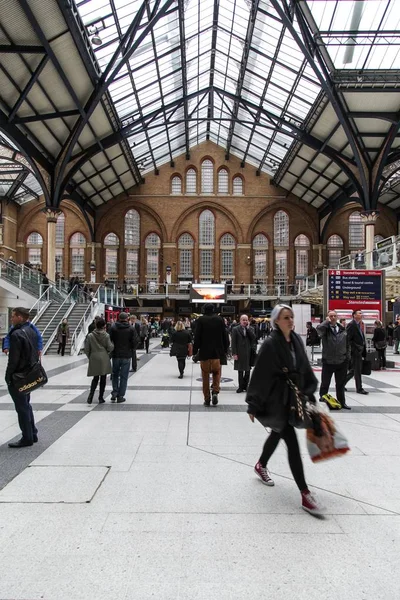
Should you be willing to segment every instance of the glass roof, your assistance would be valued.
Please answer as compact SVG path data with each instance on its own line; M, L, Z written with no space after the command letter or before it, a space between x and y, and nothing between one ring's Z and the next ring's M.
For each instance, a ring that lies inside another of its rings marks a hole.
M327 48L332 61L336 69L400 69L400 13L398 0L341 1L337 0L306 0L319 32L320 38Z
M14 143L2 133L0 136L0 196L8 200L17 202L18 204L22 204L31 200L36 199L43 193L40 185L33 173L29 162L18 150Z
M268 1L261 0L254 18L251 8L252 3L245 0L225 0L219 3L212 0L184 0L173 2L167 12L144 39L110 85L109 91L123 125L132 124L132 130L128 140L141 172L151 170L207 139L225 147L228 151L272 174L285 156L292 140L284 126L276 126L276 118L304 122L320 90L316 77L289 33L284 29ZM93 48L100 66L104 71L143 2L128 0L84 0L76 4L89 34L100 36L102 44ZM144 18L138 36L147 23ZM154 8L154 2L149 2L149 10ZM184 15L183 23L180 19L181 9ZM212 28L216 18L217 29Z

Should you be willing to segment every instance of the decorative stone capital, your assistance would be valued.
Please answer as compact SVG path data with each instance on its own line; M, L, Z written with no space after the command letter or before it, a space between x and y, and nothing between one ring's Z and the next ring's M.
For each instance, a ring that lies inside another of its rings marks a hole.
M46 216L47 222L50 223L56 223L58 217L61 213L60 209L55 209L47 207L42 210L42 211Z
M379 211L377 210L371 210L367 211L364 211L360 213L361 218L363 223L366 225L370 225L375 224L375 223L379 216Z

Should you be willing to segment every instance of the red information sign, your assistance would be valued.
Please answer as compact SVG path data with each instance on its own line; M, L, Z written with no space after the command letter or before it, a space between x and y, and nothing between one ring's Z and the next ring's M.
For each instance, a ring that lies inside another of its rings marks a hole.
M378 270L328 270L327 285L327 298L328 310L353 310L359 307L363 312L372 311L371 315L377 315L377 311L380 313L378 318L382 319L383 314L382 281L382 271Z

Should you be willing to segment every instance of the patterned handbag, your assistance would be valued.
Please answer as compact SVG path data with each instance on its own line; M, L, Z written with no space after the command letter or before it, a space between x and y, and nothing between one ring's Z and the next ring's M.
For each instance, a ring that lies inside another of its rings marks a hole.
M307 396L301 392L291 379L290 379L285 372L287 379L287 383L292 393L289 394L289 424L296 428L305 429L312 427L313 422L311 417L309 401Z

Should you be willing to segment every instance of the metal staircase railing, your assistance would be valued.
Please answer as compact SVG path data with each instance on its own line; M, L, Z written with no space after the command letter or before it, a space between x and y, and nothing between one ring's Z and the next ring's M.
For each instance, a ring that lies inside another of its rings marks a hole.
M71 340L71 355L77 355L82 345L84 339L87 333L87 329L86 326L89 319L93 320L97 313L99 304L98 300L101 295L102 286L99 286L93 298L89 304L84 314L80 320L72 335Z

